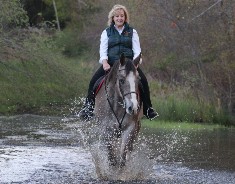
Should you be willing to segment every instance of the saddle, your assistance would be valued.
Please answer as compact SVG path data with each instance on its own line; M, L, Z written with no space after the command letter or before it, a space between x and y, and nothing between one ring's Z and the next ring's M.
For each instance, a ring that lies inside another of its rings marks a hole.
M102 76L98 79L93 87L93 91L95 96L97 95L103 84L105 80L105 76L106 75Z

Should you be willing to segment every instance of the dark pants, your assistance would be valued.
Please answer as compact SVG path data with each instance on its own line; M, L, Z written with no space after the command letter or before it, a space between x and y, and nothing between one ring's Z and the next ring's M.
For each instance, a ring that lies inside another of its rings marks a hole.
M138 67L137 69L139 73L140 79L142 85L141 90L141 98L143 101L143 107L144 115L148 114L147 113L148 108L152 106L150 98L150 93L147 79L146 77L140 68ZM92 78L89 85L88 94L87 98L88 102L89 102L94 105L94 97L95 99L93 88L95 84L98 79L106 74L106 73L103 68L103 66L101 66L95 73Z

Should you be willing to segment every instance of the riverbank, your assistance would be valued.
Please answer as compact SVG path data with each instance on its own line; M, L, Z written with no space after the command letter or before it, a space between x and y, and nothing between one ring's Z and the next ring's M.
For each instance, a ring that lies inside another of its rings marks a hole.
M0 70L3 77L0 81L2 88L0 92L0 115L31 114L61 116L71 114L77 114L82 105L82 98L85 97L86 92L91 74L93 70L92 67L85 65L85 59L55 59L53 64L37 60L35 61L15 61L7 62L3 65L0 65ZM234 120L226 113L212 104L197 101L189 91L179 87L172 89L167 89L167 93L162 94L162 90L166 91L165 86L156 85L156 81L150 80L150 87L153 106L159 114L158 120L164 121L183 122L195 122L203 124L209 123L214 124L220 124L228 126L232 125Z
M69 57L63 54L63 48L58 47L57 43L59 36L55 39L49 35L30 33L30 36L25 36L25 33L20 32L12 41L10 45L2 40L3 45L0 49L0 71L1 75L0 80L0 115L9 115L31 113L29 114L51 115L61 116L71 114L76 114L81 107L81 99L85 96L91 76L98 64L96 61L96 56L84 51L78 57ZM199 96L195 96L194 91L190 88L182 86L170 85L163 83L157 79L149 77L149 83L152 99L153 106L159 114L158 120L164 121L181 122L198 122L202 124L210 123L213 124L220 124L228 126L235 124L235 118L228 113L216 102L209 102Z
M148 119L144 119L140 122L142 123L142 127L145 128L154 130L155 129L175 130L183 130L181 131L195 130L199 131L200 130L210 130L214 131L212 130L220 128L222 129L225 128L229 128L234 129L235 127L235 126L232 126L228 127L224 125L220 124L205 123L201 124L203 123L184 122L178 122L164 121L156 119L157 120L152 121L146 120Z
M1 88L0 93L0 115L8 115L30 113L49 115L55 114L60 115L59 111L67 110L66 108L71 105L75 99L83 96L86 92L88 82L93 68L88 64L91 58L87 55L77 58L70 58L63 55L60 50L55 44L55 40L50 37L41 36L31 32L30 35L23 39L19 36L12 40L12 45L8 45L0 49L0 53L5 53L0 55L0 71L1 75L0 80L0 84ZM12 50L15 45L20 48L17 50Z

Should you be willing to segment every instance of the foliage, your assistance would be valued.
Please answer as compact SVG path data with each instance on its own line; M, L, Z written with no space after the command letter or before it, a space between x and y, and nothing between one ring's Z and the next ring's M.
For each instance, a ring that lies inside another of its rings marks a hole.
M159 112L161 119L179 121L210 122L229 124L235 111L235 85L234 80L235 76L234 53L234 0L220 1L168 0L145 1L139 0L111 0L107 1L99 0L69 0L55 0L62 29L60 33L55 29L55 13L53 7L52 0L14 0L0 2L0 20L2 33L0 37L0 53L1 85L5 89L0 94L0 100L6 105L0 111L6 110L6 106L11 107L9 113L13 110L21 96L12 92L21 89L19 94L24 95L23 91L27 91L27 94L33 94L33 98L22 97L21 104L31 103L30 107L39 106L51 102L75 97L75 90L81 95L85 90L91 74L99 57L99 50L100 34L106 27L108 13L113 5L119 3L127 6L130 13L130 23L139 33L143 57L143 63L140 67L145 71L149 80L153 99L153 104ZM20 29L27 24L28 19L23 7L27 10L31 26L37 28ZM74 82L72 78L83 78L82 83ZM56 79L60 76L66 76L60 80ZM40 99L46 102L40 104ZM6 94L11 95L7 100ZM5 70L12 73L12 77ZM27 90L25 86L32 86ZM24 107L28 105L20 105Z
M3 59L6 61L0 63L1 78L0 83L3 87L0 93L1 108L0 111L2 114L11 113L34 112L40 112L42 107L55 107L68 105L70 101L83 94L85 94L86 84L88 80L83 74L82 71L91 72L88 66L84 67L82 63L84 58L80 58L80 61L66 58L61 54L58 53L58 49L50 35L49 37L43 34L40 36L35 33L30 33L30 37L23 41L23 45L22 54L25 58L11 58L11 62L7 62L7 58ZM67 110L68 112L69 106Z
M9 1L5 0L1 0L3 1L0 1L0 31L5 31L11 29L9 28L14 28L18 26L26 26L28 23L28 18L27 13L23 8L22 3L21 5L20 0L13 0Z
M194 96L192 91L188 88L181 88L173 86L172 89L162 86L154 87L154 89L160 92L155 93L153 99L153 103L155 108L159 114L158 120L166 121L183 122L187 122L204 123L202 124L208 123L213 123L218 124L229 125L228 126L232 124L232 117L228 113L224 111L224 109L219 108L217 102L211 103L205 100L199 100ZM151 87L152 89L152 84Z
M91 0L84 1L80 0L79 1L75 0L69 0L71 1L63 0L56 0L55 2L58 12L59 21L65 26L62 27L65 27L67 25L75 24L79 27L82 28L83 24L87 21L90 14L92 14L98 10L96 7L95 3ZM55 21L55 13L53 8L53 1L51 0L41 0L49 7L42 12L42 16L50 14L52 14L53 19L48 20L51 21Z
M57 45L61 50L64 55L68 57L78 57L84 54L85 52L85 51L89 50L89 46L86 41L81 38L76 32L69 30L71 29L67 29L60 33L57 33L57 37L56 42Z

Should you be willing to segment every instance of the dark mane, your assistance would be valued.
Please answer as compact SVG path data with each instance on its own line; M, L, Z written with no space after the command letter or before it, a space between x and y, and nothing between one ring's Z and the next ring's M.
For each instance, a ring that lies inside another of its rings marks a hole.
M109 73L108 81L113 81L111 80L116 79L117 73L119 68L120 62L116 61L118 62L115 62L111 69L111 71ZM135 74L134 75L136 74L136 69L132 61L133 60L127 59L125 59L125 67L126 75L128 75L131 71Z
M130 61L129 58L126 62L125 68L127 76L131 71L135 74L136 73L136 69L131 59Z
M119 66L120 63L118 61L114 63L109 73L108 78L108 82L109 82L116 78Z

